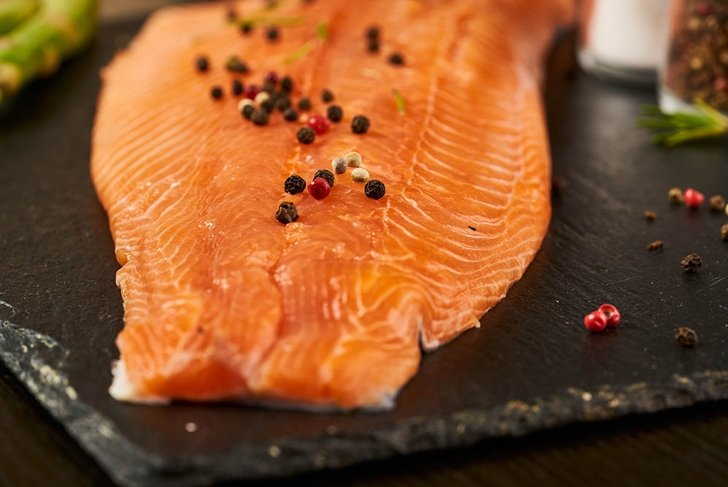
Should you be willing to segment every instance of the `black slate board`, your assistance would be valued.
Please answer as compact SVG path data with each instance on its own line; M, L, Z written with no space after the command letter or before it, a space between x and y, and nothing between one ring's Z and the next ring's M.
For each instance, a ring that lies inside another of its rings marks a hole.
M105 25L91 51L71 63L54 80L35 84L0 115L0 359L115 481L123 485L196 485L220 480L264 478L344 465L425 450L467 445L483 439L522 434L562 424L690 405L698 401L728 398L728 247L717 235L726 216L667 207L665 198L668 187L693 185L709 194L728 191L728 164L724 141L665 151L654 147L634 123L639 104L653 101L653 93L611 85L582 75L566 76L563 63L553 62L547 95L555 174L565 177L569 186L555 202L551 229L534 263L501 304L486 315L482 329L471 331L423 360L421 371L401 393L395 410L387 413L315 414L224 405L200 406L180 404L167 408L138 407L113 402L106 392L110 379L109 363L116 355L113 339L122 326L121 300L113 280L117 267L104 213L96 200L88 174L89 142L100 68L135 32L140 22ZM587 334L579 322L585 312L608 300L622 309L624 325L617 331L598 336ZM673 327L689 324L698 330L703 344L695 350L683 350L673 341ZM679 258L690 252L701 253L705 267L695 276L680 271ZM659 237L667 243L664 252L648 254L644 245ZM660 213L656 222L646 224L641 211L650 208ZM184 427L193 421L199 429L191 434ZM559 53L569 53L570 46L562 44Z

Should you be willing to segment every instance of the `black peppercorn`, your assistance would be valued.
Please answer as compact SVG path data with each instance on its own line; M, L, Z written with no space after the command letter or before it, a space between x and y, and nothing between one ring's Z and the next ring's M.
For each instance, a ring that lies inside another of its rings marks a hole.
M251 104L247 105L245 105L242 111L242 114L245 119L250 120L255 110L254 106Z
M381 181L374 179L367 181L364 190L364 192L367 197L377 200L381 198L385 195L386 189L385 185Z
M269 114L273 111L274 107L274 106L273 102L269 99L267 99L260 103L259 108Z
M367 48L368 52L375 53L379 52L380 48L380 45L378 40L374 39L369 39L367 43Z
M370 122L368 118L362 115L357 115L352 119L351 128L353 133L358 134L365 134L369 130L370 126Z
M292 78L289 76L284 76L281 80L281 89L289 94L293 89L294 84Z
M396 52L389 55L388 59L389 63L396 66L400 66L404 64L404 60L403 56L399 53Z
M240 29L241 33L245 35L247 35L251 33L253 29L253 26L251 22L245 22L241 24Z
M321 93L321 98L324 103L330 103L334 101L334 95L330 90L326 89L323 89Z
M284 191L292 195L297 194L303 192L306 188L306 182L300 175L293 174L286 179L284 183Z
M281 202L275 216L278 221L284 225L290 223L294 222L298 220L298 214L297 209L294 203L290 202Z
M290 99L286 96L284 95L280 95L275 97L274 106L281 112L285 112L291 105Z
M693 273L697 272L698 268L702 267L702 260L700 256L694 253L687 255L681 260L681 265L685 271L689 273Z
M267 111L261 107L253 112L251 119L255 125L263 126L268 124L269 119L269 115Z
M367 39L374 40L378 40L380 37L380 31L379 27L375 26L371 26L366 30L365 34Z
M315 132L309 127L301 127L297 133L297 137L298 141L304 144L311 144L315 139Z
M196 68L199 72L207 72L209 69L209 61L207 57L203 56L199 56L196 60L195 62Z
M211 88L210 93L211 97L216 100L218 100L222 98L224 93L223 89L220 85L216 85Z
M269 27L266 31L266 38L271 42L275 42L279 40L280 34L279 30L277 27L273 26Z
M341 107L337 105L332 105L327 108L327 117L333 122L340 122L343 116L343 111Z
M283 112L284 119L290 122L294 122L299 119L298 118L298 114L293 108L289 107Z
M275 85L276 84L271 81L265 81L262 87L262 91L264 91L272 95L275 91Z
M334 187L334 180L335 182L334 174L330 171L326 169L321 169L317 170L313 177L313 181L317 178L322 178L326 180L330 187Z
M311 102L309 98L305 97L302 97L298 102L298 106L299 110L304 111L310 110L311 108Z
M249 68L246 63L242 61L239 57L233 55L233 56L228 57L225 66L228 71L236 73L244 74L249 72Z
M233 79L232 81L231 88L232 94L235 96L239 96L243 93L244 89L244 87L241 81L237 79Z

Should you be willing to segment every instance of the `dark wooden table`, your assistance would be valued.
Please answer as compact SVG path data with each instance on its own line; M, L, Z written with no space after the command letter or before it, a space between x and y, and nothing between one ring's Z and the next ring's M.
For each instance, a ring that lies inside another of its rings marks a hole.
M287 485L418 486L555 484L564 485L590 484L649 485L725 485L728 481L728 410L726 401L646 416L633 416L605 423L570 426L517 439L492 441L470 449L422 455L284 481L269 482L258 485ZM110 483L105 475L12 377L0 368L0 486L66 485L71 486L106 485ZM102 15L107 19L138 13L173 0L130 0L103 3Z

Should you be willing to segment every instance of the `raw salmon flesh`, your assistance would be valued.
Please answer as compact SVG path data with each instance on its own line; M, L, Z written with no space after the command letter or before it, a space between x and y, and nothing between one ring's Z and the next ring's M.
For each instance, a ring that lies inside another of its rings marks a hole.
M107 212L120 266L116 279L124 301L125 327L116 340L120 351L110 392L118 400L138 402L237 400L321 408L386 408L417 370L422 350L432 350L479 324L480 317L521 277L543 240L550 218L550 161L539 86L542 58L557 25L569 16L567 0L320 0L308 2L290 0L270 9L261 0L237 3L237 19L250 19L254 29L246 35L227 16L228 2L178 6L156 11L130 46L105 69L93 136L92 179ZM293 107L304 96L311 98L312 110L298 115L327 114L320 92L329 88L344 115L310 145L296 139L305 119L290 122L274 108L267 125L259 126L242 117L230 81L238 77L244 85L261 84L268 71L291 77ZM363 183L352 181L351 171L337 176L328 198L316 200L306 191L293 195L284 192L284 180L294 172L310 182L314 172L349 151L358 151L370 176L385 183L387 193L379 200L366 197ZM286 225L275 219L280 202L294 202L300 219ZM239 55L251 72L233 74L224 67L229 55ZM355 115L365 115L372 123L367 133L355 134L350 126ZM369 52L366 29L379 26L379 52ZM195 62L200 55L209 58L209 70L200 73ZM213 84L224 88L220 100L209 96ZM279 25L277 41L269 39L269 25ZM387 59L395 51L404 58L399 66Z

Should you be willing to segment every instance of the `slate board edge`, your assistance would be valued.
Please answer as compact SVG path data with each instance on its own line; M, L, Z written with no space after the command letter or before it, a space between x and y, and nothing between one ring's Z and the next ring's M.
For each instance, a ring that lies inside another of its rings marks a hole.
M527 402L516 400L485 410L467 410L444 416L412 418L393 424L389 428L356 434L332 431L312 437L259 444L243 443L223 454L195 457L185 463L161 457L139 447L125 437L110 420L79 399L63 371L63 363L68 352L49 336L0 320L0 360L116 483L123 486L202 485L224 480L251 480L286 476L298 473L343 467L359 463L413 453L470 445L485 439L509 436L521 436L533 431L578 422L599 421L635 413L645 413L689 406L702 401L728 399L728 370L705 371L688 376L674 375L670 383L640 383L624 386L604 386L592 391L569 389L560 394ZM270 455L272 445L276 456Z

